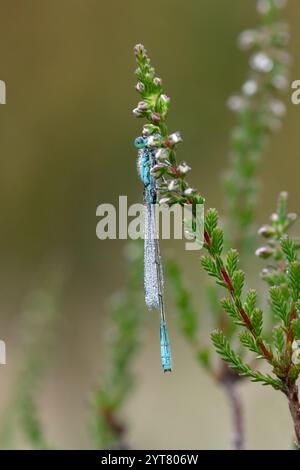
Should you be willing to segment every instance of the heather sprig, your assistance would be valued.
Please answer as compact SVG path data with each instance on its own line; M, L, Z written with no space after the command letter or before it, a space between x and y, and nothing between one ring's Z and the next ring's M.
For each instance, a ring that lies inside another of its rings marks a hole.
M19 432L29 446L34 449L47 449L52 448L48 441L39 407L39 391L49 365L49 358L55 334L55 327L63 296L64 277L55 270L50 276L46 286L42 286L30 294L26 300L23 314L21 318L22 334L24 338L22 346L22 356L20 362L20 367L16 374L15 383L8 403L5 412L1 418L0 439L0 447L5 448L12 448Z
M239 333L239 339L242 347L255 355L255 359L265 360L271 369L269 373L263 373L246 363L243 357L235 352L223 331L217 330L212 333L212 341L221 358L239 375L281 391L287 396L295 427L297 441L300 445L300 425L298 391L295 383L299 375L298 356L298 335L300 328L298 320L300 274L296 245L287 238L283 237L296 216L286 214L285 203L286 196L281 194L276 215L273 219L272 230L266 229L265 234L274 231L278 249L269 235L268 247L258 251L259 255L274 254L275 261L281 261L285 281L279 291L277 286L270 288L270 302L279 322L274 324L274 341L270 345L263 330L265 316L258 303L256 290L245 288L245 272L239 268L239 252L235 249L224 250L224 231L219 225L218 214L215 209L211 209L206 213L204 230L204 248L208 254L202 257L202 265L204 269L227 294L221 301L221 307ZM156 155L159 162L163 152L163 161L152 173L157 179L162 201L170 206L175 203L184 204L203 203L204 199L196 190L189 188L182 175L178 175L176 170L177 166L174 149L170 150L166 140L167 133L164 113L162 131L159 127L152 131L156 134L152 142L157 151ZM253 101L243 99L243 106L238 110L245 127L249 125L250 133L243 136L236 147L237 151L244 150L233 159L239 162L238 172L245 171L249 184L254 182L252 168L242 156L252 156L261 153L267 132L274 128L279 116L274 107L270 103L270 97L266 92L261 98L258 115L252 108ZM274 15L282 4L266 1L257 4L266 26L272 24L279 35L275 41L271 34L270 51L275 54L270 57L268 70L263 70L264 58L258 51L251 61L255 73L270 74L273 69L278 70L274 76L269 75L266 81L270 89L279 88L278 83L279 72L283 75L283 62L277 61L277 57L284 57L275 48L284 46L284 42L273 23ZM171 271L174 285L177 289L177 300L181 313L180 320L181 328L191 344L195 344L196 317L174 265ZM147 102L150 107L144 117L152 120L156 102L160 97L159 92L155 100ZM245 219L247 223L243 223L242 240L252 220L252 210L246 210L251 216ZM138 46L143 52L143 59L155 75L143 46ZM138 72L140 83L147 83L140 65ZM249 188L244 192L247 197L253 193ZM206 353L204 362L209 365L209 359ZM143 92L146 99L147 89L145 85ZM138 65L142 60L137 56Z
M259 24L257 28L244 31L239 36L238 43L241 49L249 54L249 68L246 79L241 88L240 92L233 95L228 101L228 106L236 114L236 123L231 134L230 145L229 165L224 180L224 190L225 208L223 216L225 228L224 244L228 247L232 246L239 251L239 255L242 267L248 257L252 255L255 237L254 217L257 204L259 185L259 179L258 172L259 164L267 146L269 136L279 128L285 112L285 105L279 98L286 90L288 86L289 67L291 59L286 49L289 39L288 25L281 20L281 10L285 5L286 1L260 0L257 4L258 20ZM224 316L215 302L213 306L218 325L224 327ZM235 325L226 323L226 334L230 337L234 337L236 329ZM217 292L210 289L209 295L217 296Z
M204 269L215 278L217 282L227 289L229 296L222 301L222 306L236 324L242 327L244 331L240 335L240 341L245 348L255 353L256 357L265 359L272 368L272 374L265 375L253 370L234 352L222 331L216 331L212 333L212 341L217 351L226 362L240 375L249 377L255 381L259 381L281 391L287 396L295 428L297 442L298 446L300 442L299 428L300 424L298 393L296 382L300 373L300 353L299 349L300 331L300 263L298 257L299 246L289 237L287 232L296 219L295 214L289 213L286 206L287 193L280 193L277 210L271 217L271 225L264 225L258 232L267 239L267 246L262 247L257 250L257 255L268 260L269 264L262 270L262 275L269 285L269 295L270 305L274 315L274 319L272 323L273 337L271 344L266 343L262 330L264 316L262 310L257 308L257 296L255 290L249 290L242 296L244 288L244 272L237 270L236 261L233 271L229 266L227 254L227 269L221 256L220 249L216 249L212 242L213 234L210 230L210 220L213 220L214 230L217 229L215 212L207 214L208 219L206 240L210 258L204 257L203 262Z
M286 2L264 0L256 2L259 21L258 28L245 31L239 36L238 43L242 51L249 53L249 70L240 92L232 96L228 101L228 106L236 114L236 123L231 134L229 164L224 181L224 190L225 208L223 216L225 227L224 243L228 247L233 246L239 250L239 256L242 267L247 259L253 252L253 246L255 230L254 223L255 210L259 191L259 181L258 172L259 164L267 146L269 136L279 128L285 112L285 105L278 97L284 93L288 86L290 59L286 49L289 39L288 25L281 21L281 10ZM243 444L242 404L240 403L237 388L240 376L235 373L229 373L228 368L221 366L220 371L216 376L230 399L234 425L233 440L236 449ZM209 286L207 290L208 297L216 326L224 331L230 340L234 340L238 333L238 329L236 324L227 320L220 308L217 286ZM243 340L248 341L244 334Z
M256 3L260 24L258 28L245 31L240 35L238 43L242 51L250 51L248 76L240 91L228 100L229 107L236 115L236 124L231 135L229 167L226 174L224 188L226 205L223 219L226 228L224 236L214 234L214 244L224 242L227 247L233 246L239 249L239 256L236 250L230 250L228 257L229 276L233 274L233 268L239 257L244 264L244 258L252 253L254 234L253 222L259 186L257 170L270 135L280 127L281 120L285 112L285 105L278 97L288 88L290 58L285 49L288 43L289 35L287 25L280 18L282 8L286 2L264 0ZM223 365L219 368L213 367L210 350L205 348L205 366L210 363L210 372L224 388L231 402L235 429L233 440L235 449L243 447L243 431L241 406L236 388L240 380L236 373L232 373ZM218 288L210 285L206 290L215 325L225 331L228 338L234 339L238 330L238 319L234 322L230 322L220 307ZM215 267L211 259L206 259L209 275L215 273ZM231 306L226 299L221 301L232 315ZM251 341L245 332L240 339L246 343ZM176 308L184 314L179 302ZM223 283L223 279L218 279L218 283Z
M278 366L270 347L263 338L262 331L262 312L257 306L257 296L256 291L251 289L245 291L245 273L239 269L238 260L238 255L236 251L230 249L224 256L223 247L223 231L218 225L218 215L215 209L207 211L205 225L205 245L208 255L202 257L202 265L205 271L216 280L217 284L222 286L227 292L227 296L221 300L222 307L229 316L234 324L240 327L244 330L243 334L240 339L243 345L255 351L258 357L264 358L275 370ZM219 337L213 333L214 345ZM233 368L238 372L238 365ZM221 342L218 348L222 349Z
M264 244L256 250L256 255L261 258L268 260L268 266L262 272L262 277L271 285L277 285L284 282L284 269L286 264L285 255L287 256L289 260L292 260L293 254L299 250L299 244L294 240L288 240L287 237L288 232L297 219L297 214L288 212L287 205L288 193L283 192L279 195L277 209L271 216L269 223L260 227L258 233L264 240Z
M170 205L177 204L204 204L204 199L195 189L191 188L186 180L186 174L192 169L184 162L177 163L176 152L178 144L183 141L179 132L168 134L166 122L170 104L170 98L163 93L162 84L162 80L155 75L155 71L150 62L146 49L142 44L137 44L134 49L135 54L138 67L136 72L139 81L135 87L142 99L133 111L134 116L141 118L146 118L150 123L143 126L142 135L150 137L148 140L148 145L152 145L156 150L156 157L157 163L152 170L152 173L159 182L161 198L160 202Z
M297 214L287 212L287 192L282 192L279 197L277 211L273 213L270 219L270 224L265 225L260 228L259 234L265 238L266 244L256 250L256 255L266 260L267 266L262 269L262 278L269 284L270 300L270 305L274 316L273 325L273 334L274 344L279 361L285 366L288 373L288 378L298 378L300 370L300 363L297 352L299 348L297 341L300 341L300 319L299 315L300 277L299 244L289 236L288 231L297 219Z
M93 418L93 433L96 446L101 449L114 448L120 449L129 447L126 436L126 427L122 418L123 407L135 381L132 367L139 348L140 329L143 321L144 306L142 293L143 265L143 252L141 244L127 245L126 252L126 261L128 266L124 289L116 292L111 301L110 306L112 329L110 344L111 355L106 373L95 390L92 400Z
M282 119L286 111L283 101L279 98L289 87L289 71L291 59L286 49L289 39L289 33L287 24L280 20L281 10L287 2L281 0L260 0L256 3L260 23L257 28L245 31L239 36L238 45L244 51L250 51L248 76L239 93L234 94L228 101L228 106L236 115L236 124L231 134L230 149L230 165L225 178L226 214L225 222L228 228L225 241L239 249L241 255L249 253L248 246L254 235L253 224L259 186L257 171L261 158L265 150L269 135L280 128Z
M245 349L255 354L255 359L264 359L271 367L271 373L266 374L254 369L245 362L244 358L235 352L226 336L221 330L217 330L212 333L212 341L219 355L239 375L281 391L287 396L296 434L296 446L300 445L300 421L298 391L296 383L300 373L300 312L299 308L300 282L300 264L298 258L298 245L294 240L289 238L287 232L296 218L295 214L288 213L286 206L287 193L280 194L277 210L271 217L271 224L262 228L259 232L268 239L268 261L272 262L264 269L262 274L270 286L269 292L270 304L274 313L272 342L269 344L263 332L263 319L267 317L257 305L257 295L255 290L245 288L245 273L238 268L238 261L237 252L231 250L225 255L223 251L223 231L219 228L216 210L209 210L206 216L205 233L205 248L209 254L202 258L202 265L209 275L215 278L216 283L225 288L228 294L221 302L223 308L231 319L237 326L240 332L239 338L242 345ZM267 247L263 247L256 251L258 255L266 258Z

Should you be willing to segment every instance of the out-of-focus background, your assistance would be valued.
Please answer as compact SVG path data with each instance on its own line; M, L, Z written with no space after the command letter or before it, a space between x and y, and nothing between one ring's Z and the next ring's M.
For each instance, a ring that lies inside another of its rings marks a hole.
M22 345L31 332L22 327L22 316L32 293L47 286L48 276L64 279L47 373L38 394L42 417L50 441L58 448L90 448L92 444L89 432L90 418L89 400L94 386L110 361L107 340L111 330L108 316L108 297L122 286L127 269L123 255L125 241L99 241L96 237L96 207L103 202L118 204L118 195L127 195L131 203L141 201L141 186L136 174L136 153L131 142L140 132L141 122L132 116L132 108L136 105L133 47L136 42L144 43L172 101L169 123L170 130L180 130L185 140L178 157L188 161L193 169L190 180L205 196L208 206L223 207L221 176L227 164L229 132L235 119L225 107L228 96L241 88L247 68L247 56L236 48L236 38L240 32L258 24L254 0L171 0L144 2L136 0L119 1L83 0L0 0L0 78L7 83L7 104L0 107L0 149L1 153L0 192L1 229L0 234L0 337L7 342L7 365L0 368L1 389L0 412L4 414L14 390L15 377L22 360ZM136 360L137 386L130 396L125 414L130 426L129 438L134 448L227 449L230 418L223 393L197 365L187 345L176 329L175 314L169 307L168 315L176 372L165 377L161 372L158 342L158 319L145 311L140 314L149 316L142 338L144 346ZM263 182L257 222L265 221L274 206L278 192L283 189L289 190L291 210L299 212L299 162L298 155L300 107L294 106L287 100L288 113L281 131L273 138L260 170ZM292 429L285 399L280 394L256 384L246 384L241 389L246 409L246 434L248 447L260 449L291 448ZM184 252L182 244L163 244L163 251L179 259L198 303L200 316L207 317L202 301L206 280L201 271L198 254ZM291 49L294 60L291 79L300 79L299 26L300 5L297 0L290 0L284 14L291 26ZM208 330L207 320L203 318L204 338ZM253 271L260 269L261 263L254 261Z

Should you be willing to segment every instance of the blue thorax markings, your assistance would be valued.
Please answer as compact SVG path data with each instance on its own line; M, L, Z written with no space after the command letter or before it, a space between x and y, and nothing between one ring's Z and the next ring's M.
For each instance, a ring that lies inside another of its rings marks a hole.
M149 140L145 137L141 136L135 139L135 148L139 149L138 162L139 173L142 181L147 192L148 200L149 204L156 204L156 183L155 179L151 174L151 170L155 163L155 149L151 148L147 145Z

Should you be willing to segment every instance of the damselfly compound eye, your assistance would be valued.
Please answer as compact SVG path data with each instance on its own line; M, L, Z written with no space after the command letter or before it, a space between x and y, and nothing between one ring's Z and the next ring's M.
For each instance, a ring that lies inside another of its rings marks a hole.
M146 143L146 139L144 139L144 138L140 136L135 139L134 144L137 149L141 149L145 147Z

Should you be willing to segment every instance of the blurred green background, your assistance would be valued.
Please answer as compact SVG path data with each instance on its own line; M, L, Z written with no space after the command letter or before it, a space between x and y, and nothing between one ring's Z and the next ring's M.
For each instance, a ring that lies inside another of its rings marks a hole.
M92 445L89 433L89 398L93 387L106 366L109 359L106 341L110 333L107 300L114 291L121 287L126 271L123 253L125 241L99 241L96 237L96 207L103 202L117 204L119 195L127 195L132 203L141 201L141 186L137 177L133 139L140 133L141 121L133 118L131 110L136 105L133 47L136 42L144 43L172 101L169 130L180 130L185 141L177 157L187 160L194 168L189 181L205 195L208 206L223 208L221 176L227 164L229 132L235 119L225 107L228 96L239 89L245 78L248 58L236 48L236 38L240 32L258 24L254 0L170 0L143 2L136 0L117 1L91 0L0 0L0 77L7 84L7 104L0 107L1 192L0 271L0 335L7 343L7 366L1 367L1 392L0 411L4 411L13 387L15 373L22 358L21 344L24 339L21 320L27 296L39 287L47 268L64 269L67 273L48 373L39 394L42 417L49 439L60 448L88 448ZM138 386L128 401L126 417L130 423L130 440L134 448L197 448L204 449L227 448L230 422L224 394L196 364L188 348L176 329L174 313L170 307L168 312L175 367L174 375L163 376L160 366L158 340L158 319L150 315L143 336L144 347L136 361ZM282 130L273 138L261 169L263 184L257 215L258 222L265 221L274 206L278 192L283 189L289 190L291 209L299 212L299 170L298 148L300 107L294 106L287 100L288 113ZM284 396L255 384L248 384L241 389L246 408L246 434L248 448L290 448L292 429ZM162 252L175 254L182 264L191 288L196 292L200 315L206 316L202 302L206 280L201 271L198 254L185 253L181 244L164 244ZM291 48L294 60L291 80L300 79L299 26L300 3L296 0L290 0L284 13L291 26ZM204 338L209 327L203 319ZM259 271L260 263L255 261L254 269Z

